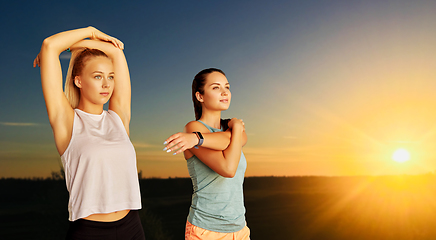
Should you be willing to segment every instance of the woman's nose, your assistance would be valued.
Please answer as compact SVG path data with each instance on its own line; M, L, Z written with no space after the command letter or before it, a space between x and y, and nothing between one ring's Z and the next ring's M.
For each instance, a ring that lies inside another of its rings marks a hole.
M110 87L109 82L105 77L102 82L102 86L103 88L107 88Z

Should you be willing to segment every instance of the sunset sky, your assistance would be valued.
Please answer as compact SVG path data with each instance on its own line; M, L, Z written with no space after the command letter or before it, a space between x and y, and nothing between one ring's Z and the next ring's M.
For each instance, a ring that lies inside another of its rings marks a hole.
M0 12L0 56L1 83L0 92L0 177L48 177L52 171L59 171L60 160L54 144L53 136L48 120L41 88L39 70L32 68L32 63L39 51L43 39L58 32L91 25L123 41L131 75L132 87L132 104L131 139L137 151L138 170L143 170L143 177L189 177L183 155L173 156L162 151L164 140L194 118L190 89L194 75L204 68L215 67L224 70L231 85L232 101L230 109L223 113L224 118L236 117L244 119L248 136L248 144L243 148L248 164L246 176L353 175L416 174L436 171L436 1L263 1L259 0L227 1L171 1L75 1L71 3L60 1L10 1L3 3ZM391 156L397 148L408 149L411 159L403 163L393 162ZM64 73L68 67L69 55L65 52L61 56Z

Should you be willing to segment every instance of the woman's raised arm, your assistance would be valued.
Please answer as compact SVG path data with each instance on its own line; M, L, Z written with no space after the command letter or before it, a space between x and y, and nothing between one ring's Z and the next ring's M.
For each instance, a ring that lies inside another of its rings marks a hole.
M47 110L49 120L53 130L57 150L61 156L65 150L71 138L74 116L74 112L63 91L62 84L62 74L61 65L59 60L59 56L61 52L69 48L76 43L86 38L97 39L110 42L117 47L123 47L122 43L118 40L103 33L93 27L89 27L62 32L49 37L44 40L39 53L33 63L33 67L40 66L42 88Z

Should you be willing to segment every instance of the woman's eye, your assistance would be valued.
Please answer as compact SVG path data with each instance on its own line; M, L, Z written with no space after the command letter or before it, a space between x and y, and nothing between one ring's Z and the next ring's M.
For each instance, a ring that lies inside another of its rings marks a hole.
M113 76L109 76L108 78L109 80L113 80L115 78Z
M96 79L99 80L101 79L101 76L99 75L97 75L93 77Z
M213 90L218 89L218 87L213 87Z

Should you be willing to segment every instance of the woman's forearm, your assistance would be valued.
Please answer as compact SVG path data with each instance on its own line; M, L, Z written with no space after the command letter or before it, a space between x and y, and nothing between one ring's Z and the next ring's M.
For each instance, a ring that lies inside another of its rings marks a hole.
M199 131L203 128L207 130L202 124L197 121L190 121L185 127L184 132L175 133L165 140L164 143L167 146L162 150L169 152L174 152L174 154L180 153L188 149L191 149L199 143L199 140L197 136L193 131ZM231 141L232 135L232 128L230 128L224 132L216 132L212 133L208 131L202 131L203 139L202 148L210 149L211 150L222 151L228 148ZM241 137L242 141L242 147L246 144L247 140L247 136L245 131L245 127L241 124L242 129L242 133Z
M45 39L41 50L51 50L58 54L67 49L76 43L86 38L91 37L95 28L91 27L86 27L88 28L82 28L63 32L53 35Z
M202 146L203 147L215 150L222 150L220 151L227 149L231 141L231 134L232 136L231 130L228 130L223 132L207 133L202 133L204 140Z
M223 132L207 133L202 133L202 134L204 138L203 145L201 146L214 150L224 150L228 148L231 141L232 135L232 129L228 129L228 130ZM247 140L247 136L245 131L243 131L241 136L242 146L246 145Z
M169 152L177 150L174 154L180 153L188 149L195 147L199 142L199 140L196 134L192 132L187 132L183 133L179 132L170 136L165 142L164 144L169 144L163 149ZM223 150L227 149L231 141L231 136L232 134L230 129L224 132L202 133L203 139L203 143L200 147L207 148L213 150L223 151Z
M79 50L84 48L97 49L105 53L109 58L113 59L113 60L117 58L122 54L122 50L114 46L112 43L98 40L83 39L79 41L70 46L70 50L72 51Z

